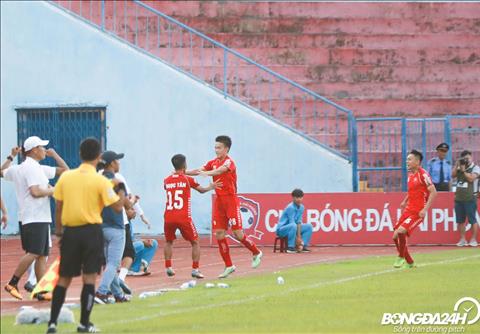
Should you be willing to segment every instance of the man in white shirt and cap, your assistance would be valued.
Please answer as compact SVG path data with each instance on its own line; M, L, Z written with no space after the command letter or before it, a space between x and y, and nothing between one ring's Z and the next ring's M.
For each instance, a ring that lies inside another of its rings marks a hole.
M52 149L44 148L50 142L33 135L25 140L23 146L23 152L26 159L19 165L10 167L2 172L4 179L14 183L19 210L19 220L21 224L21 237L22 247L26 253L20 260L11 279L3 288L14 297L21 300L22 296L18 288L18 282L30 265L35 261L35 273L39 281L46 271L46 260L49 250L51 215L49 198L53 193L54 188L49 184L49 180L69 169L64 160ZM40 165L40 161L44 160L47 156L52 157L59 167ZM47 295L42 297L48 299Z
M28 270L28 277L26 282L23 288L28 292L32 292L37 284L37 279L35 273L35 260L30 266ZM0 168L0 175L3 179L3 170L8 169L14 160L15 157L22 151L21 147L16 146L12 148L11 153L6 159ZM2 208L2 223L2 228L5 229L7 225L8 218L6 208ZM19 229L19 233L21 230L21 223L22 222L18 221ZM51 248L51 238L49 241L49 245ZM3 200L1 205L4 205Z

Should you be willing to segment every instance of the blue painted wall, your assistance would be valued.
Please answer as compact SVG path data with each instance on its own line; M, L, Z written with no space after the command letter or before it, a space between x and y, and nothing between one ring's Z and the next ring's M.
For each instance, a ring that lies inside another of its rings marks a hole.
M237 162L239 174L239 191L255 193L289 192L297 186L308 192L352 191L351 167L347 162L236 102L224 99L221 95L200 83L98 31L94 28L43 2L1 2L1 158L5 159L11 147L15 145L17 136L15 106L107 105L107 144L109 149L125 153L121 171L126 177L133 191L141 196L141 203L154 228L153 233L163 232L164 193L162 188L163 178L171 172L170 157L176 153L185 153L190 167L198 167L214 156L214 137L219 134L229 134L233 140L231 155ZM210 195L193 194L192 209L195 222L201 233L209 233L211 212ZM10 212L10 224L5 233L16 232L16 205L12 185L2 180L2 195ZM135 227L136 232L148 232L139 222ZM208 184L207 180L202 178L201 183Z

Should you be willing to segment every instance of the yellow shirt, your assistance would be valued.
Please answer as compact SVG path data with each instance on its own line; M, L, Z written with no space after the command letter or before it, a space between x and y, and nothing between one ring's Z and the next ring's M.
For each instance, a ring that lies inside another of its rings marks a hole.
M63 173L56 184L53 197L57 200L63 202L62 219L62 225L67 226L79 226L89 224L101 224L102 220L101 213L104 207L111 205L119 200L118 195L114 192L112 182L103 176L97 173L93 166L84 163L77 168Z

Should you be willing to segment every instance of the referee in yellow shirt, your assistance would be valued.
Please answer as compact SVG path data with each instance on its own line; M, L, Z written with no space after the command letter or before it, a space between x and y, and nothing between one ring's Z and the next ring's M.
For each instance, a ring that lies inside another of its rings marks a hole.
M57 320L62 306L65 300L66 292L73 277L83 275L83 288L81 294L81 320L76 332L84 333L95 333L98 329L88 320L94 303L96 277L100 273L103 262L103 237L101 225L102 221L101 213L104 207L111 206L117 213L122 211L125 199L124 191L120 190L116 195L112 182L103 176L96 173L96 166L100 160L101 146L95 138L87 138L80 144L80 155L82 163L78 168L63 173L57 182L53 196L56 200L56 236L61 237L60 246L60 257L59 280L53 292L50 319L47 333L56 333Z

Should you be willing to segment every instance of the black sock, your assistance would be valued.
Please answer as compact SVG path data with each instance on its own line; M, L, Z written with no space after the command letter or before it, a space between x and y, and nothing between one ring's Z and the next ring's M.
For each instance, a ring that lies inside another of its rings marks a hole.
M85 326L88 326L89 322L90 314L92 310L94 302L95 292L95 286L92 284L84 284L83 287L81 294L81 318L80 323Z
M20 279L20 277L18 277L14 275L13 275L11 279L8 284L13 286L17 287L18 283Z
M51 307L51 311L49 325L53 323L56 325L59 314L63 304L65 300L66 292L66 288L58 285L54 288L53 293Z

